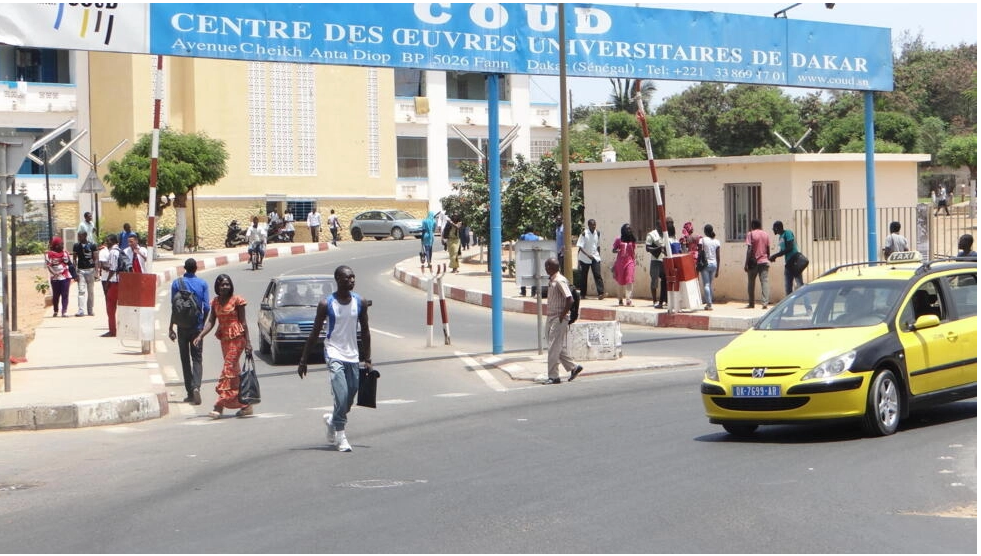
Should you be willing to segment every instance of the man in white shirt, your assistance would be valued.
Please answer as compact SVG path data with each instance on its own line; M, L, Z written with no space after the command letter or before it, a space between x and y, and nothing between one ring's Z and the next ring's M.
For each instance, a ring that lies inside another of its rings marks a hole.
M133 272L142 273L148 272L147 264L147 249L139 245L138 235L135 234L128 237L128 245L124 250L126 256L127 256Z
M662 306L666 303L667 293L666 275L663 268L663 260L665 247L660 234L655 227L648 233L645 242L645 249L651 256L650 267L649 271L650 275L650 287L651 297L656 307ZM658 283L661 283L661 298L658 297Z
M600 233L596 228L596 223L594 219L588 219L587 228L579 237L577 243L581 285L580 290L582 299L586 299L588 280L588 273L591 269L596 285L597 295L600 300L605 299L605 292L602 274L600 250L599 244L600 240Z
M95 230L91 212L85 212L83 216L83 221L77 226L76 235L80 235L83 231L86 233L89 241L95 241Z
M312 240L315 244L319 242L319 233L321 225L321 216L316 206L313 206L307 217L307 221L311 234Z
M249 247L249 253L258 253L259 259L258 265L261 269L263 262L267 240L267 229L264 224L260 224L257 215L252 218L252 225L246 229L246 237Z

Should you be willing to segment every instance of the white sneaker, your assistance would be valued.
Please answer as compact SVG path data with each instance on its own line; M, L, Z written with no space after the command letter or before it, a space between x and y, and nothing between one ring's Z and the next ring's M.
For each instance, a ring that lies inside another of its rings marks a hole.
M352 448L348 441L346 437L345 431L337 431L337 447L338 451L343 452L351 452Z
M328 445L334 445L336 442L336 432L332 424L332 413L324 413L323 418L327 428L327 441Z

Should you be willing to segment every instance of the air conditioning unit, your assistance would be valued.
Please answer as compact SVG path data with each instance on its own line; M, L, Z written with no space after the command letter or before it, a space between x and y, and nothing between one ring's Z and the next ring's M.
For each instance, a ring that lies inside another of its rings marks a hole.
M64 244L64 248L66 252L72 251L74 245L77 241L77 228L62 228L62 236Z

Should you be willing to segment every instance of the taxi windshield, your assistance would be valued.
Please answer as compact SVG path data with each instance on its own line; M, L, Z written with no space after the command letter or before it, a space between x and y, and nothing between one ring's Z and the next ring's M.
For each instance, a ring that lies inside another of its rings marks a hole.
M816 284L810 284L794 292L783 300L761 319L755 328L759 330L796 330L874 326L882 323L893 313L900 296L905 288L907 282L895 280L856 280L852 281L832 281Z

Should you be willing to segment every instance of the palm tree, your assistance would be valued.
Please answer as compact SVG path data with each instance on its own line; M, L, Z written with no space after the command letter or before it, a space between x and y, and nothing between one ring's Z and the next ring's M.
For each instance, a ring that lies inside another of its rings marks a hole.
M656 86L653 80L615 79L610 78L613 89L610 98L610 102L613 106L613 111L625 111L634 115L637 111L637 105L635 97L636 91L639 85L640 91L645 109L645 112L649 111L648 103L656 90Z

